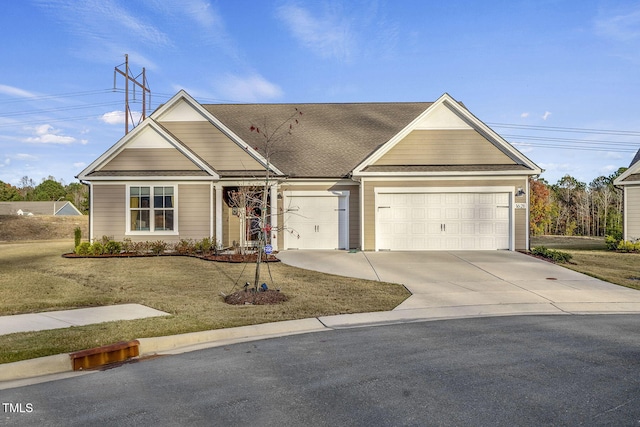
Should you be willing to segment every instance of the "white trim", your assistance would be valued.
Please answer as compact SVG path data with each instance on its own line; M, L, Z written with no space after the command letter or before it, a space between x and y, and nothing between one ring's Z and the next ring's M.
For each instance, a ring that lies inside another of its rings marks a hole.
M311 190L309 191L282 191L283 196L282 200L283 212L287 213L288 199L294 197L338 197L339 209L344 209L342 220L340 220L338 225L339 229L338 244L339 248L349 249L349 202L350 192L349 190L339 191L324 191L320 190L316 191ZM291 233L286 232L286 225L283 221L285 228L283 231L284 240L283 242L284 248L292 247L289 243L289 234Z
M441 177L381 177L366 177L367 182L396 182L394 181L402 182L421 181L419 182L438 181L474 181L479 177L474 176L462 177L464 176ZM494 180L498 181L513 180L521 180L527 177L510 175L506 176L484 176L480 178L483 180Z
M472 186L468 187L374 187L374 194L383 193L429 193L511 193L515 194L515 186L483 186L475 187Z
M165 181L170 178L174 182L178 181L182 183L193 181L198 181L199 183L216 181L219 179L212 176L205 176L201 177L195 176L169 176L165 175L161 176L143 176L138 175L134 176L109 176L85 178L82 180L100 183L113 184L115 183L137 181L141 180L150 181Z
M278 189L278 184L274 184L270 186L270 222L272 229L270 239L270 243L274 251L278 251L278 241L277 237L278 231L278 201L277 197Z
M623 240L627 241L629 239L628 234L628 219L627 215L628 209L628 198L627 189L627 185L623 186Z
M124 236L174 236L179 235L179 202L178 185L175 183L165 183L133 182L127 184L125 188L125 229ZM143 231L131 230L130 217L130 187L150 187L150 218L149 231ZM153 200L155 187L172 187L174 190L174 204L173 208L174 218L174 230L167 230L153 231L155 224Z
M222 210L223 198L222 185L218 183L214 185L215 191L215 234L216 242L218 241L223 242L223 225Z
M339 185L350 186L359 185L358 182L351 179L340 179L332 180L324 179L318 180L299 178L301 179L288 178L280 184L283 186L306 186Z
M435 171L429 172L425 171L403 172L354 172L353 175L357 177L361 176L366 177L383 177L385 180L393 177L419 177L423 178L432 177L445 177L449 178L453 175L458 176L476 177L495 176L499 176L503 179L505 175L529 176L538 174L541 172L522 170L524 171Z
M95 221L94 212L94 198L95 198L93 185L92 181L88 183L89 187L89 241L93 243L94 235L94 225Z
M525 249L530 250L530 210L530 182L528 178L526 181L526 221L525 228L526 226L525 241ZM515 222L515 211L514 213L513 221ZM515 202L515 196L514 198L514 204ZM514 240L515 242L515 235ZM515 250L515 244L514 247Z
M515 186L482 186L480 187L374 187L374 251L380 251L379 245L378 232L380 228L379 224L378 207L379 209L378 194L413 194L436 193L446 194L447 193L509 193L509 226L510 230L509 243L509 251L515 250Z
M210 214L209 223L209 237L215 237L214 241L217 245L218 237L215 233L215 223L214 214L215 210L214 205L215 201L214 190L214 184L210 182L209 191L209 216Z
M360 213L359 211L360 221L360 250L365 251L365 241L364 243L365 237L365 179L361 177L360 181L359 196L360 196L359 203L359 207Z

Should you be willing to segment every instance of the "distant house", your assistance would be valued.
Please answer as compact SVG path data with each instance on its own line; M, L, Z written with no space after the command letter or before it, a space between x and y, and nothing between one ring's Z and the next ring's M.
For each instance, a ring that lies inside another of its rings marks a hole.
M623 237L626 240L635 240L640 239L640 150L638 150L628 169L615 180L614 184L623 188L624 211L623 222L623 228L624 232Z
M72 216L83 215L71 202L67 201L17 201L15 202L0 202L0 215L26 215L24 216L41 215Z
M268 240L274 250L291 249L432 250L517 250L529 247L529 176L541 174L541 169L470 112L465 106L446 94L434 102L321 104L200 104L182 90L81 172L77 178L90 185L90 239L105 235L136 240L159 239L169 241L210 237L224 246L251 245L253 238L245 216L228 201L238 188L256 183L268 167L272 176L268 219L274 226ZM263 136L250 130L252 124L266 123L276 126L286 120L296 108L304 114L286 144L266 158Z

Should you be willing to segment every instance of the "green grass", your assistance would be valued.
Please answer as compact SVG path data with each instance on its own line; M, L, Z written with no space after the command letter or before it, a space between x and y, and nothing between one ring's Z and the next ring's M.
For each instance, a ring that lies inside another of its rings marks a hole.
M604 238L561 236L541 236L532 238L532 246L543 246L567 252L572 255L571 262L561 265L565 267L613 283L635 289L640 289L640 254L634 253L622 253L605 250Z
M295 268L279 263L269 264L274 281L269 280L268 269L263 264L262 279L272 288L278 288L290 298L283 304L259 306L232 306L223 302L221 293L229 294L253 278L254 265L218 263L193 258L173 256L133 258L66 259L60 255L73 249L73 242L37 242L0 245L0 315L7 315L128 303L137 303L170 313L169 317L114 322L46 331L0 335L0 363L74 351L131 339L175 334L337 314L391 310L410 295L405 288L399 285L334 276Z

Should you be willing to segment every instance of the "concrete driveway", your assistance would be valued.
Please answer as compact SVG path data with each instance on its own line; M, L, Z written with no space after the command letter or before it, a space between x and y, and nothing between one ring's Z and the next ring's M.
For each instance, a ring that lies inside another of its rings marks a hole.
M367 323L417 319L522 314L640 313L640 291L608 283L520 253L507 251L403 252L288 251L283 251L277 256L286 264L302 268L340 275L403 284L413 294L390 313L379 315L379 321L373 313L361 322ZM353 317L364 315L344 315L323 319L335 327L359 321Z

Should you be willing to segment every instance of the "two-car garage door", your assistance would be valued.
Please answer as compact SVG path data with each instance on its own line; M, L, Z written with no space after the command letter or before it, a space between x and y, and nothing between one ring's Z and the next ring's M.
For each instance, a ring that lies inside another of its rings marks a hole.
M510 193L502 192L419 193L377 192L376 197L376 250L487 250L510 249L511 236Z

